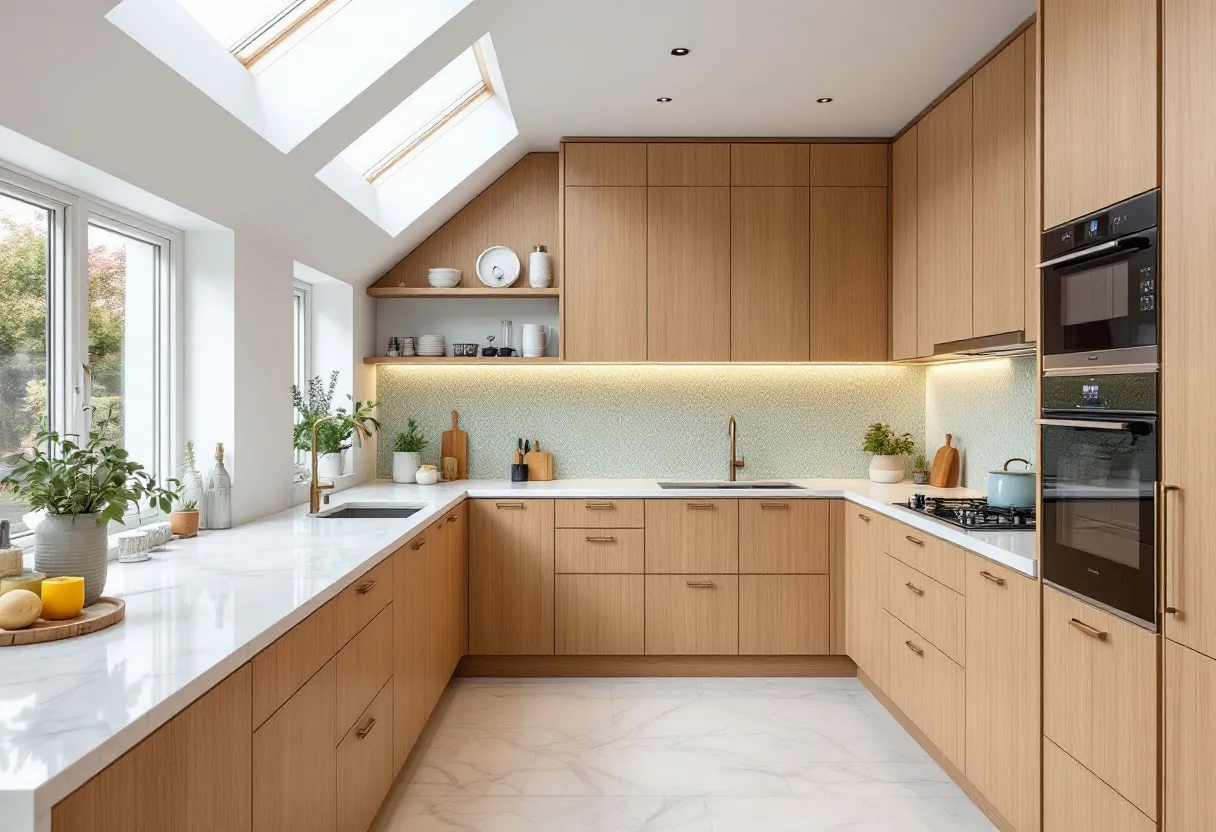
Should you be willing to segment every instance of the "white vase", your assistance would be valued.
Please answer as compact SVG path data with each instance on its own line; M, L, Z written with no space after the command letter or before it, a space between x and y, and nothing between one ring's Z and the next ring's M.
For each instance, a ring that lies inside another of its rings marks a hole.
M530 255L528 269L530 286L534 288L549 288L552 283L552 270L551 259L546 246L542 245L536 245Z
M343 476L344 464L344 455L341 451L332 453L322 454L318 455L317 474L318 478L331 479Z
M393 481L397 483L416 483L416 473L420 465L421 454L417 452L393 452Z
M215 456L215 466L205 479L202 517L206 519L206 528L212 530L223 530L231 527L231 504L232 480L224 464L224 452L222 443L218 443Z
M905 461L903 456L893 455L874 455L871 460L869 467L869 478L872 482L891 484L901 482L905 477Z
M60 515L47 514L38 525L35 531L35 569L51 577L70 576L83 577L85 585L85 606L96 603L102 594L107 577L107 550L108 546L106 526L98 522L98 514Z

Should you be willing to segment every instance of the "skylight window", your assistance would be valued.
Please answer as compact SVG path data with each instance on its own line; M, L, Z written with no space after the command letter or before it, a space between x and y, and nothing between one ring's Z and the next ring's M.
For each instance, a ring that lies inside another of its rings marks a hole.
M350 0L245 0L180 0L183 7L240 62L255 74L262 71L346 5Z
M379 185L410 162L424 149L470 114L480 105L495 95L480 43L475 44L442 69L341 153L339 157L371 184Z

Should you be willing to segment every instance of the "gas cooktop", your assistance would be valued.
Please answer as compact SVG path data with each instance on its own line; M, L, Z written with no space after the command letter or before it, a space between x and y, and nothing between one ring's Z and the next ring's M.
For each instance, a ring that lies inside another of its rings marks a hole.
M986 499L947 499L915 494L905 503L895 504L907 509L931 516L942 521L966 530L1003 531L1033 531L1035 527L1035 508L1000 508L989 506Z

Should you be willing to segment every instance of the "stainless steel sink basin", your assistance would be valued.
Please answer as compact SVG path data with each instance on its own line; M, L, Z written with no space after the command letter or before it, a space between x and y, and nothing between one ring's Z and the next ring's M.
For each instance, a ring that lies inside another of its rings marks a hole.
M407 518L420 511L424 507L382 503L346 503L319 513L315 516L320 519L352 519Z
M766 489L781 489L802 490L801 486L785 481L729 481L714 480L710 481L659 481L658 486L662 489L710 489L733 490Z

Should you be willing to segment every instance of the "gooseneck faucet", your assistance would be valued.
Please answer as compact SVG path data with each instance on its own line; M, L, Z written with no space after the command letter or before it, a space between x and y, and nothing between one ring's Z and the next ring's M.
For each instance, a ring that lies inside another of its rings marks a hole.
M729 419L728 427L730 444L730 454L729 477L730 482L736 481L736 470L745 467L745 458L741 456L736 457L736 440L737 426L735 417L732 414Z
M315 421L311 431L311 471L309 505L309 514L318 514L321 505L322 491L334 489L335 483L319 483L318 468L318 429L325 422L342 419L350 419L345 415L330 415ZM361 424L355 421L348 422L357 431L363 439L370 439L370 432ZM325 504L329 504L329 495L324 495Z

